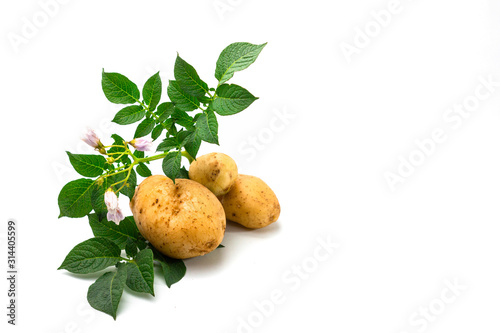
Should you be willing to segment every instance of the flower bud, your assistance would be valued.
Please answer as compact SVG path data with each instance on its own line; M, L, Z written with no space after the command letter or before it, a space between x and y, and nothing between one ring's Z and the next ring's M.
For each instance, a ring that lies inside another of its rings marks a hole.
M86 132L83 135L82 140L89 145L94 148L97 148L102 146L100 140L96 134L92 129L88 128Z
M105 203L108 210L109 211L113 211L117 209L118 209L118 200L117 196L111 188L110 188L105 192L104 199Z
M150 139L142 138L137 138L139 139L134 139L129 143L133 146L139 151L147 151L151 150L152 142Z
M105 203L108 210L107 217L108 221L112 221L118 225L120 221L124 219L124 216L121 210L118 206L118 200L117 196L111 188L110 188L105 192L104 199Z
M117 208L117 209L109 211L108 210L107 217L108 221L112 221L118 225L120 222L120 221L124 219L124 216L120 208Z

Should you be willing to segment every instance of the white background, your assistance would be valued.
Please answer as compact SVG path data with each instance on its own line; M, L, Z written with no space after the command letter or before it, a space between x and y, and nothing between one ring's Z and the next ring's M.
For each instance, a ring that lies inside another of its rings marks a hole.
M2 266L6 271L6 223L10 217L18 222L18 327L6 325L7 284L4 277L0 285L2 326L13 332L71 332L150 331L154 329L173 332L391 332L498 332L500 305L499 233L500 167L499 148L500 86L483 87L481 77L500 83L500 7L497 1L475 0L401 0L395 12L380 25L371 14L392 8L389 1L271 1L257 0L131 1L125 0L56 2L47 21L42 4L50 0L2 1L0 6L1 52L1 203L0 207ZM261 98L241 114L220 119L220 147L204 144L201 152L222 151L236 159L241 173L259 176L271 186L280 199L282 214L277 224L254 232L229 224L222 248L203 257L187 260L187 276L169 290L160 278L155 280L156 298L124 292L116 320L91 308L86 301L87 288L98 275L82 278L57 269L71 247L93 235L85 219L58 218L57 195L65 183L79 176L70 170L65 151L85 153L85 145L78 139L87 126L94 128L106 142L114 131L130 138L135 126L121 127L109 123L120 106L107 102L100 88L101 70L123 73L140 86L159 69L165 86L172 77L176 52L195 67L208 85L215 86L214 65L222 48L233 42L269 43L252 66L231 79ZM426 156L414 141L428 142L436 128L446 138L429 146ZM474 110L464 119L446 110L469 101ZM398 176L398 167L403 174L392 191L386 179L388 171ZM317 246L332 240L341 245L330 254ZM421 163L411 172L400 165L411 157ZM350 43L358 51L347 58L341 49ZM279 304L269 305L273 293L282 293ZM368 41L358 33L366 28L372 29ZM25 40L16 47L11 41L14 35ZM27 22L40 25L29 34ZM475 106L477 90L484 98ZM258 138L258 148L252 148L252 138ZM459 284L459 290L449 290L449 284Z

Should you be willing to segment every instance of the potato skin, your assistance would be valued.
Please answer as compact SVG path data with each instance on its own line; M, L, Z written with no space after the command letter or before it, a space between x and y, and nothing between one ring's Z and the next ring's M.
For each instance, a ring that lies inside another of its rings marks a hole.
M147 178L138 186L130 204L131 209L138 228L142 235L160 252L172 258L185 259L206 254L217 248L223 238L226 226L226 221L223 207L215 195L202 185L194 181L186 179L177 179L175 184L168 177L160 175L154 175Z
M222 153L210 153L199 157L191 163L189 170L189 178L205 186L218 197L228 193L236 180L238 173L237 165L233 159L227 155Z
M227 219L238 223L248 228L255 229L264 227L278 220L280 213L280 204L275 194L267 184L258 177L240 174L230 191L225 195L221 199Z

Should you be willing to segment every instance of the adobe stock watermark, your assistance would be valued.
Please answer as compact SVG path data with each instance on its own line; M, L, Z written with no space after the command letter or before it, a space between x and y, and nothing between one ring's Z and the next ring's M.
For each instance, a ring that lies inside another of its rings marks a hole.
M3 231L1 231L0 234L0 248L4 248L6 246L7 234Z
M260 151L262 151L270 144L274 141L277 135L285 130L288 125L295 119L297 115L285 106L280 109L275 108L271 111L273 115L266 127L260 129L259 132L246 138L238 147L238 153L248 161L253 161Z
M39 0L37 9L34 13L27 17L25 16L21 17L21 25L18 32L8 32L7 37L15 53L19 53L21 45L26 45L34 38L38 35L40 31L48 25L51 19L57 16L62 6L70 2L70 0Z
M285 303L290 295L300 289L304 282L308 280L318 269L321 264L331 258L336 251L341 245L329 236L322 238L318 237L316 240L317 243L313 251L298 264L294 264L284 271L281 277L281 281L285 287L274 288L265 299L253 302L254 309L245 316L240 316L237 318L238 322L236 329L236 333L253 333L259 327L263 325L267 318L271 317L275 312L276 308Z
M64 182L66 174L74 174L74 169L68 159L67 157L63 162L58 161L54 161L51 163L51 167L59 182ZM94 129L98 137L104 140L110 137L113 132L115 128L116 124L111 122L107 118L101 120L98 127ZM75 154L91 154L95 153L95 150L87 144L80 139L73 149L65 149ZM79 139L81 136L80 132L75 139Z
M421 306L408 317L408 328L399 331L398 333L416 333L414 332L422 333L428 330L430 326L438 320L449 308L454 303L455 303L462 294L467 288L467 287L459 282L457 278L452 279L454 280L444 280L444 287L438 296L434 298L424 305Z
M500 86L500 81L496 81L492 74L487 77L481 76L478 79L479 83L471 94L465 97L461 102L457 103L445 110L442 116L442 120L445 126L439 126L432 129L429 136L424 138L415 140L415 146L406 156L398 155L397 168L393 171L388 171L384 172L384 178L391 191L394 192L399 184L405 183L407 179L415 173L418 167L421 167L438 149L439 145L447 141L451 131L456 131L462 127L464 120L468 119L475 112L479 109L481 103L493 96Z
M60 323L60 327L56 329L52 329L48 332L53 333L80 333L87 332L87 330L83 328L90 326L93 321L94 323L96 316L95 311L88 303L82 302L75 307L74 315L75 315L72 319L68 320L63 323Z
M212 4L213 7L218 16L221 21L224 21L225 17L227 13L232 12L242 3L243 3L243 0L214 0Z
M401 0L390 0L384 9L376 10L372 10L370 13L370 18L362 27L358 26L354 26L354 35L351 42L342 41L339 46L347 62L351 64L353 56L358 55L371 44L371 42L381 34L383 30L387 28L393 21L394 17L402 13L405 7ZM411 2L413 0L407 0L407 2Z

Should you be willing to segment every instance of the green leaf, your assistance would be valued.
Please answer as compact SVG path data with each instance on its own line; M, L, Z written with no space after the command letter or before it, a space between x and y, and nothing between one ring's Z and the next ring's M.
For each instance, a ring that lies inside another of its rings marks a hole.
M188 129L190 129L194 126L194 122L193 117L192 117L186 112L181 110L176 107L175 106L174 114L173 112L172 118L175 122L176 123Z
M160 104L157 109L156 114L159 118L158 120L161 122L164 122L169 117L173 114L174 110L174 104L171 102L165 102L161 104Z
M103 156L99 155L95 155L89 154L90 155L78 154L73 154L67 151L70 162L76 171L81 175L87 177L96 177L101 175L105 170L106 160Z
M212 110L207 109L205 113L201 114L197 120L196 125L198 135L201 140L211 143L218 144L218 124L216 116Z
M182 129L177 133L176 137L181 146L185 143L187 136L191 133L192 133L191 131L187 131L183 129Z
M207 104L211 101L211 98L207 96L202 96L204 97L200 97L199 100L202 103L206 105Z
M150 77L145 84L143 88L143 95L144 101L149 107L149 111L154 111L160 100L162 91L162 84L159 72Z
M65 216L75 218L82 217L90 213L92 209L91 199L91 195L94 183L93 179L87 179L83 178L68 182L62 189L58 197L58 203L60 210L59 218Z
M93 233L95 237L100 237L105 238L115 243L121 249L125 249L128 239L135 241L139 238L139 232L137 228L136 224L132 216L127 217L123 220L118 225L113 222L106 219L99 220L98 216L95 214L89 214L89 223Z
M98 237L89 239L75 246L69 253L61 265L58 269L65 269L73 273L83 274L96 272L113 265L123 259L120 256L121 252L120 247L110 240L104 238Z
M217 96L211 104L214 111L223 116L236 114L244 110L256 100L258 99L245 89L237 85L233 84L223 84L218 87L216 91Z
M170 150L178 147L179 145L179 144L178 140L174 137L172 137L165 139L163 142L158 145L157 150L158 151L170 151Z
M162 124L158 125L153 129L151 136L153 141L154 141L160 136L164 129Z
M155 124L155 120L152 118L148 118L144 120L138 125L138 126L134 135L134 138L138 138L143 137L149 134L154 128Z
M145 240L140 234L136 242L136 244L138 248L140 251L145 249L149 246L148 245Z
M167 177L169 177L175 184L175 179L178 174L179 174L180 170L182 156L181 151L174 151L176 152L171 152L167 154L163 161L162 165L163 171Z
M107 212L107 208L105 204L104 199L105 190L103 186L100 186L96 184L91 194L91 204L93 209L95 213L98 217L99 219L103 219L106 216Z
M131 104L136 102L140 99L140 94L139 90L135 84L122 74L116 73L106 73L103 69L102 76L102 88L105 95L108 100L113 103L118 104Z
M163 255L156 250L154 252L154 259L160 262L163 272L164 278L166 283L169 288L174 284L181 280L185 275L186 271L186 267L184 263L181 259L174 259Z
M180 168L179 173L176 177L176 178L181 179L189 179L189 172L185 167L181 167L183 168Z
M125 247L125 249L127 256L132 257L136 256L138 251L137 245L132 239L128 238Z
M88 288L87 299L90 305L95 309L111 316L116 320L116 316L118 305L120 301L127 278L127 270L126 265L121 263L117 265L117 270L105 273L100 277Z
M135 156L138 158L143 158L145 157L145 153L144 151L136 150L135 150L133 154Z
M125 153L126 151L124 147L113 147L108 150L108 154L113 157L117 158L122 153ZM123 138L116 134L111 135L111 136L114 140L113 146L123 146L125 141ZM116 160L122 163L126 164L130 162L130 160L127 155L128 154L125 154L118 159ZM120 154L116 154L116 153L120 153Z
M167 119L167 120L163 122L163 126L166 130L167 128L167 133L168 133L173 129L171 128L175 128L174 124L174 120L171 118Z
M219 244L217 248L225 248L225 246L221 244Z
M146 178L152 175L152 174L149 168L143 163L139 163L136 169L137 173L141 176L145 178Z
M201 113L194 114L196 115L193 117L193 119L195 123L198 119L203 113L202 111Z
M206 83L201 80L196 71L192 66L185 61L178 55L177 56L174 68L174 76L176 81L182 90L188 94L198 98L204 97L208 92L208 87Z
M138 105L132 105L124 108L117 112L117 113L112 121L118 124L123 125L131 124L141 120L145 115L146 113L142 106Z
M167 132L167 138L171 136L176 136L178 131L176 126L171 126L169 130ZM175 121L171 118L167 120L173 121Z
M182 144L188 153L191 157L196 158L196 156L198 152L201 145L201 138L197 135L197 131L193 132L188 132L188 134L184 139L182 143Z
M109 187L111 185L110 181L110 177L105 177L107 178L102 178L102 184L100 185L96 182L91 194L91 203L93 208L95 212L99 218L99 220L105 218L107 212L107 208L104 200L105 192ZM92 213L88 216L93 215Z
M154 287L153 282L154 282L153 259L153 253L151 249L144 249L135 256L133 261L127 263L127 278L126 285L132 290L138 292L143 292L148 293L154 296Z
M183 111L191 111L197 109L199 105L199 102L197 98L185 92L179 85L176 81L170 79L169 84L167 89L167 93L171 101L178 108Z
M257 58L260 53L267 43L259 45L255 45L248 43L240 43L232 43L222 51L217 61L215 75L220 84L224 83L232 77L236 71L240 71L250 66Z

